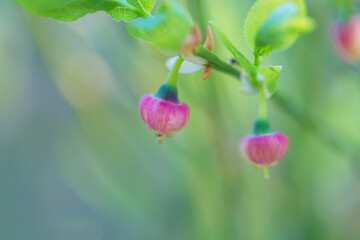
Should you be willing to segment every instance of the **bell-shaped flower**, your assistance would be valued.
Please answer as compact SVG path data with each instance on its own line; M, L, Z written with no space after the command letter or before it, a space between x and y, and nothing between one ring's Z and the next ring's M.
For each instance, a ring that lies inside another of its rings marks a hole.
M343 60L350 63L354 63L360 60L360 14L358 14L349 19L347 22L341 22L337 24L333 27L331 38L332 38L333 45L336 51Z
M240 142L240 149L246 160L252 164L256 167L264 168L265 176L269 174L267 172L269 167L273 167L283 158L287 151L289 143L287 138L284 134L272 131L269 124L267 120L260 120L255 121L253 132L249 135L242 138Z
M139 112L144 123L148 126L149 130L153 130L157 132L156 136L159 137L159 143L162 143L163 136L172 137L172 133L179 131L185 126L189 119L189 107L184 103L179 101L178 97L177 80L177 76L180 68L184 61L180 56L170 70L169 75L165 83L159 89L157 93L153 95L149 94L142 96L139 102Z

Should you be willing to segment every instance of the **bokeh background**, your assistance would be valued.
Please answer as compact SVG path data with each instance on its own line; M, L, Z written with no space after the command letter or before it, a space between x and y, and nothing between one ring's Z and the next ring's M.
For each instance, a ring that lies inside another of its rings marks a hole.
M141 41L127 35L123 24L114 21L103 13L88 16L73 23L62 23L30 14L12 1L0 1L0 239L5 240L160 240L202 239L206 240L355 239L360 239L360 107L360 71L342 62L333 51L329 37L331 27L338 15L330 1L308 1L309 15L317 21L316 31L300 38L291 49L275 53L264 59L264 64L284 65L278 86L296 105L285 108L274 101L270 104L270 119L275 129L288 135L290 142L290 148L285 158L271 172L271 180L265 180L260 170L255 170L239 155L238 140L250 132L256 115L257 97L242 94L240 82L216 71L206 82L199 83L200 73L179 76L180 99L190 105L191 113L189 124L172 139L165 139L162 145L158 144L153 132L148 131L138 114L137 101L143 94L154 93L166 77L165 58ZM251 58L242 34L244 20L253 0L183 0L184 3L203 28L209 18L216 21L238 48ZM216 53L227 61L231 57L216 36ZM308 120L299 121L299 116L306 112Z

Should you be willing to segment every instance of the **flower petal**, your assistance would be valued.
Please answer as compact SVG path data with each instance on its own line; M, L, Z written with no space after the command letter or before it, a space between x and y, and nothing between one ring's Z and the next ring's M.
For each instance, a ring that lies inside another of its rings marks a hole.
M202 69L204 66L192 63L186 60L185 59L181 66L179 72L181 74L187 74L196 72ZM169 70L172 68L178 58L178 56L170 58L166 61L165 65Z

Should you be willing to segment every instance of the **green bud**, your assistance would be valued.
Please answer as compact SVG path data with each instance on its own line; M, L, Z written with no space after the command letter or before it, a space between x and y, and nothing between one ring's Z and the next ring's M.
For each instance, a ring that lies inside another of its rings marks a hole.
M264 23L259 29L256 35L255 42L255 54L263 56L268 54L272 50L279 49L283 49L287 48L292 45L297 38L299 34L309 32L314 28L314 24L313 20L302 14L298 4L294 2L290 2L282 5L278 7L270 13L268 17Z

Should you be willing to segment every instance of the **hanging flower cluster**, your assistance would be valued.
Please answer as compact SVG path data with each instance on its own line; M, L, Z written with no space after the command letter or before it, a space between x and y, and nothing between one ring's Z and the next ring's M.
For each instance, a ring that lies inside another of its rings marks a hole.
M284 49L290 46L300 33L308 32L313 26L313 22L305 14L305 7L302 1L283 3L277 0L269 5L263 5L271 2L267 0L260 0L254 6L248 16L245 27L245 38L254 55L254 64L250 63L235 47L215 23L211 22L226 47L233 55L236 60L237 68L233 67L227 71L236 71L244 86L244 91L248 93L254 93L259 95L259 114L251 134L242 138L239 145L241 151L245 159L257 168L263 168L266 178L269 174L268 169L276 165L278 161L282 159L287 151L289 143L287 138L284 134L272 131L267 116L267 99L275 92L277 81L283 66L260 66L262 57L277 49ZM200 80L202 81L209 77L211 73L212 67L230 67L220 60L212 53L214 46L213 36L209 26L207 30L207 37L205 43L201 45L201 35L198 26L194 24L190 33L185 37L180 49L180 56L171 58L165 63L170 72L165 84L161 86L157 94L153 95L146 95L141 98L139 104L139 111L142 119L149 129L155 131L160 143L162 142L163 136L172 137L172 133L181 130L187 122L189 117L189 109L185 103L179 102L177 92L177 73L189 73L197 71L204 67L204 73ZM260 9L265 13L260 25L255 16Z
M267 101L275 92L282 66L260 66L261 60L273 51L285 49L291 46L300 34L306 33L312 30L314 23L306 14L306 7L303 0L257 0L249 12L245 22L244 34L246 42L252 52L254 59L252 63L234 46L215 22L210 21L224 45L232 55L238 64L229 64L221 60L217 55L213 53L214 41L210 27L207 28L207 35L203 45L200 29L186 9L174 0L163 0L155 4L157 0L117 1L101 1L100 5L91 0L72 0L72 4L68 4L68 0L47 1L43 0L15 0L32 13L66 22L73 21L87 14L99 11L105 11L112 19L128 22L126 29L129 34L137 38L144 39L161 53L170 57L166 64L170 71L168 77L155 95L147 94L141 97L139 104L139 111L142 119L149 129L155 131L160 143L164 137L172 137L172 134L184 128L188 121L190 112L187 104L179 101L177 83L178 73L189 73L203 69L202 81L208 78L214 69L235 76L243 85L243 89L245 93L259 94L259 113L252 133L242 138L240 148L246 160L258 167L263 168L267 177L269 168L274 166L286 153L288 146L288 140L285 135L271 130L267 115ZM337 26L334 32L334 43L340 54L346 59L350 61L359 60L360 50L358 43L360 34L359 25L359 17L354 17L346 23Z

